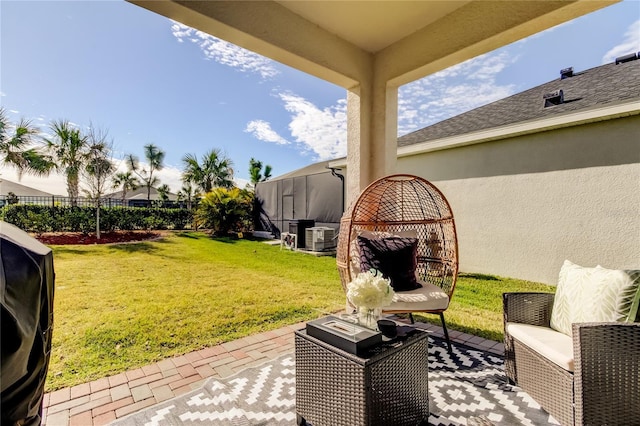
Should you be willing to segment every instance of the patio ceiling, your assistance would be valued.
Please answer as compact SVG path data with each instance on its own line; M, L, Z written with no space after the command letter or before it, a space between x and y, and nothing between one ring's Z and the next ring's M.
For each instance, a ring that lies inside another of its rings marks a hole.
M559 24L617 2L619 0L535 1L450 0L446 1L306 1L284 0L241 1L127 0L135 4L345 88L348 92L348 126L347 193L350 200L375 178L395 172L397 149L397 87Z

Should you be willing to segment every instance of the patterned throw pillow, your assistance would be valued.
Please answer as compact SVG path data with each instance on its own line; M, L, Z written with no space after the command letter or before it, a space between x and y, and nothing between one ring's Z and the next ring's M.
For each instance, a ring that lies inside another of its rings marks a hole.
M551 317L551 328L570 336L572 335L571 324L587 322L633 322L636 318L640 296L640 270L615 270L603 268L599 266L595 268L586 268L565 260L560 272Z
M358 235L357 240L360 253L360 271L367 271L371 269L375 269L381 272L384 277L389 279L391 285L395 291L404 291L413 290L422 287L420 283L417 282L415 273L417 265L417 238L395 236L383 238L369 238Z

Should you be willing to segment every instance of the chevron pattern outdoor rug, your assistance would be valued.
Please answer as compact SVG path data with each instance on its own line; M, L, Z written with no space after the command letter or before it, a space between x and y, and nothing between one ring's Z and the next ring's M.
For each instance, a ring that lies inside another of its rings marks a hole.
M210 379L199 389L113 422L113 426L220 425L240 426L253 425L295 425L295 355L291 353L257 367L247 369L234 376L223 379ZM429 358L429 385L430 415L429 424L435 426L454 426L471 424L468 419L480 417L496 425L545 425L559 424L522 390L507 383L503 370L502 357L453 343L453 354L449 354L443 340L430 337Z

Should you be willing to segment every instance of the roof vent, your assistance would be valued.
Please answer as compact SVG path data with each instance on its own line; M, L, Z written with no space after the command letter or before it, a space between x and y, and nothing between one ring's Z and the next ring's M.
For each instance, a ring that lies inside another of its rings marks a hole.
M618 57L615 59L615 63L616 65L618 64L627 62L632 61L638 59L638 55L636 53L632 53L622 56Z
M543 95L544 103L544 108L561 104L564 102L563 90L555 90L557 91L547 93Z
M570 67L563 69L560 71L561 79L563 79L568 78L573 76L573 67Z

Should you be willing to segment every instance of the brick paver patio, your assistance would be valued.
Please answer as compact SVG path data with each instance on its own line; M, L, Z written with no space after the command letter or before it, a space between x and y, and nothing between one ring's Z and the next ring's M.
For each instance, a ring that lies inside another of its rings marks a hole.
M43 426L93 426L104 425L116 419L200 387L210 377L222 378L232 375L243 369L264 363L283 354L294 351L294 331L305 327L305 323L300 323L207 348L119 374L45 394L43 408ZM504 351L503 344L456 331L449 331L450 338L454 341L473 347L502 355ZM434 336L442 337L442 327L424 323L416 323L416 326L432 332Z

